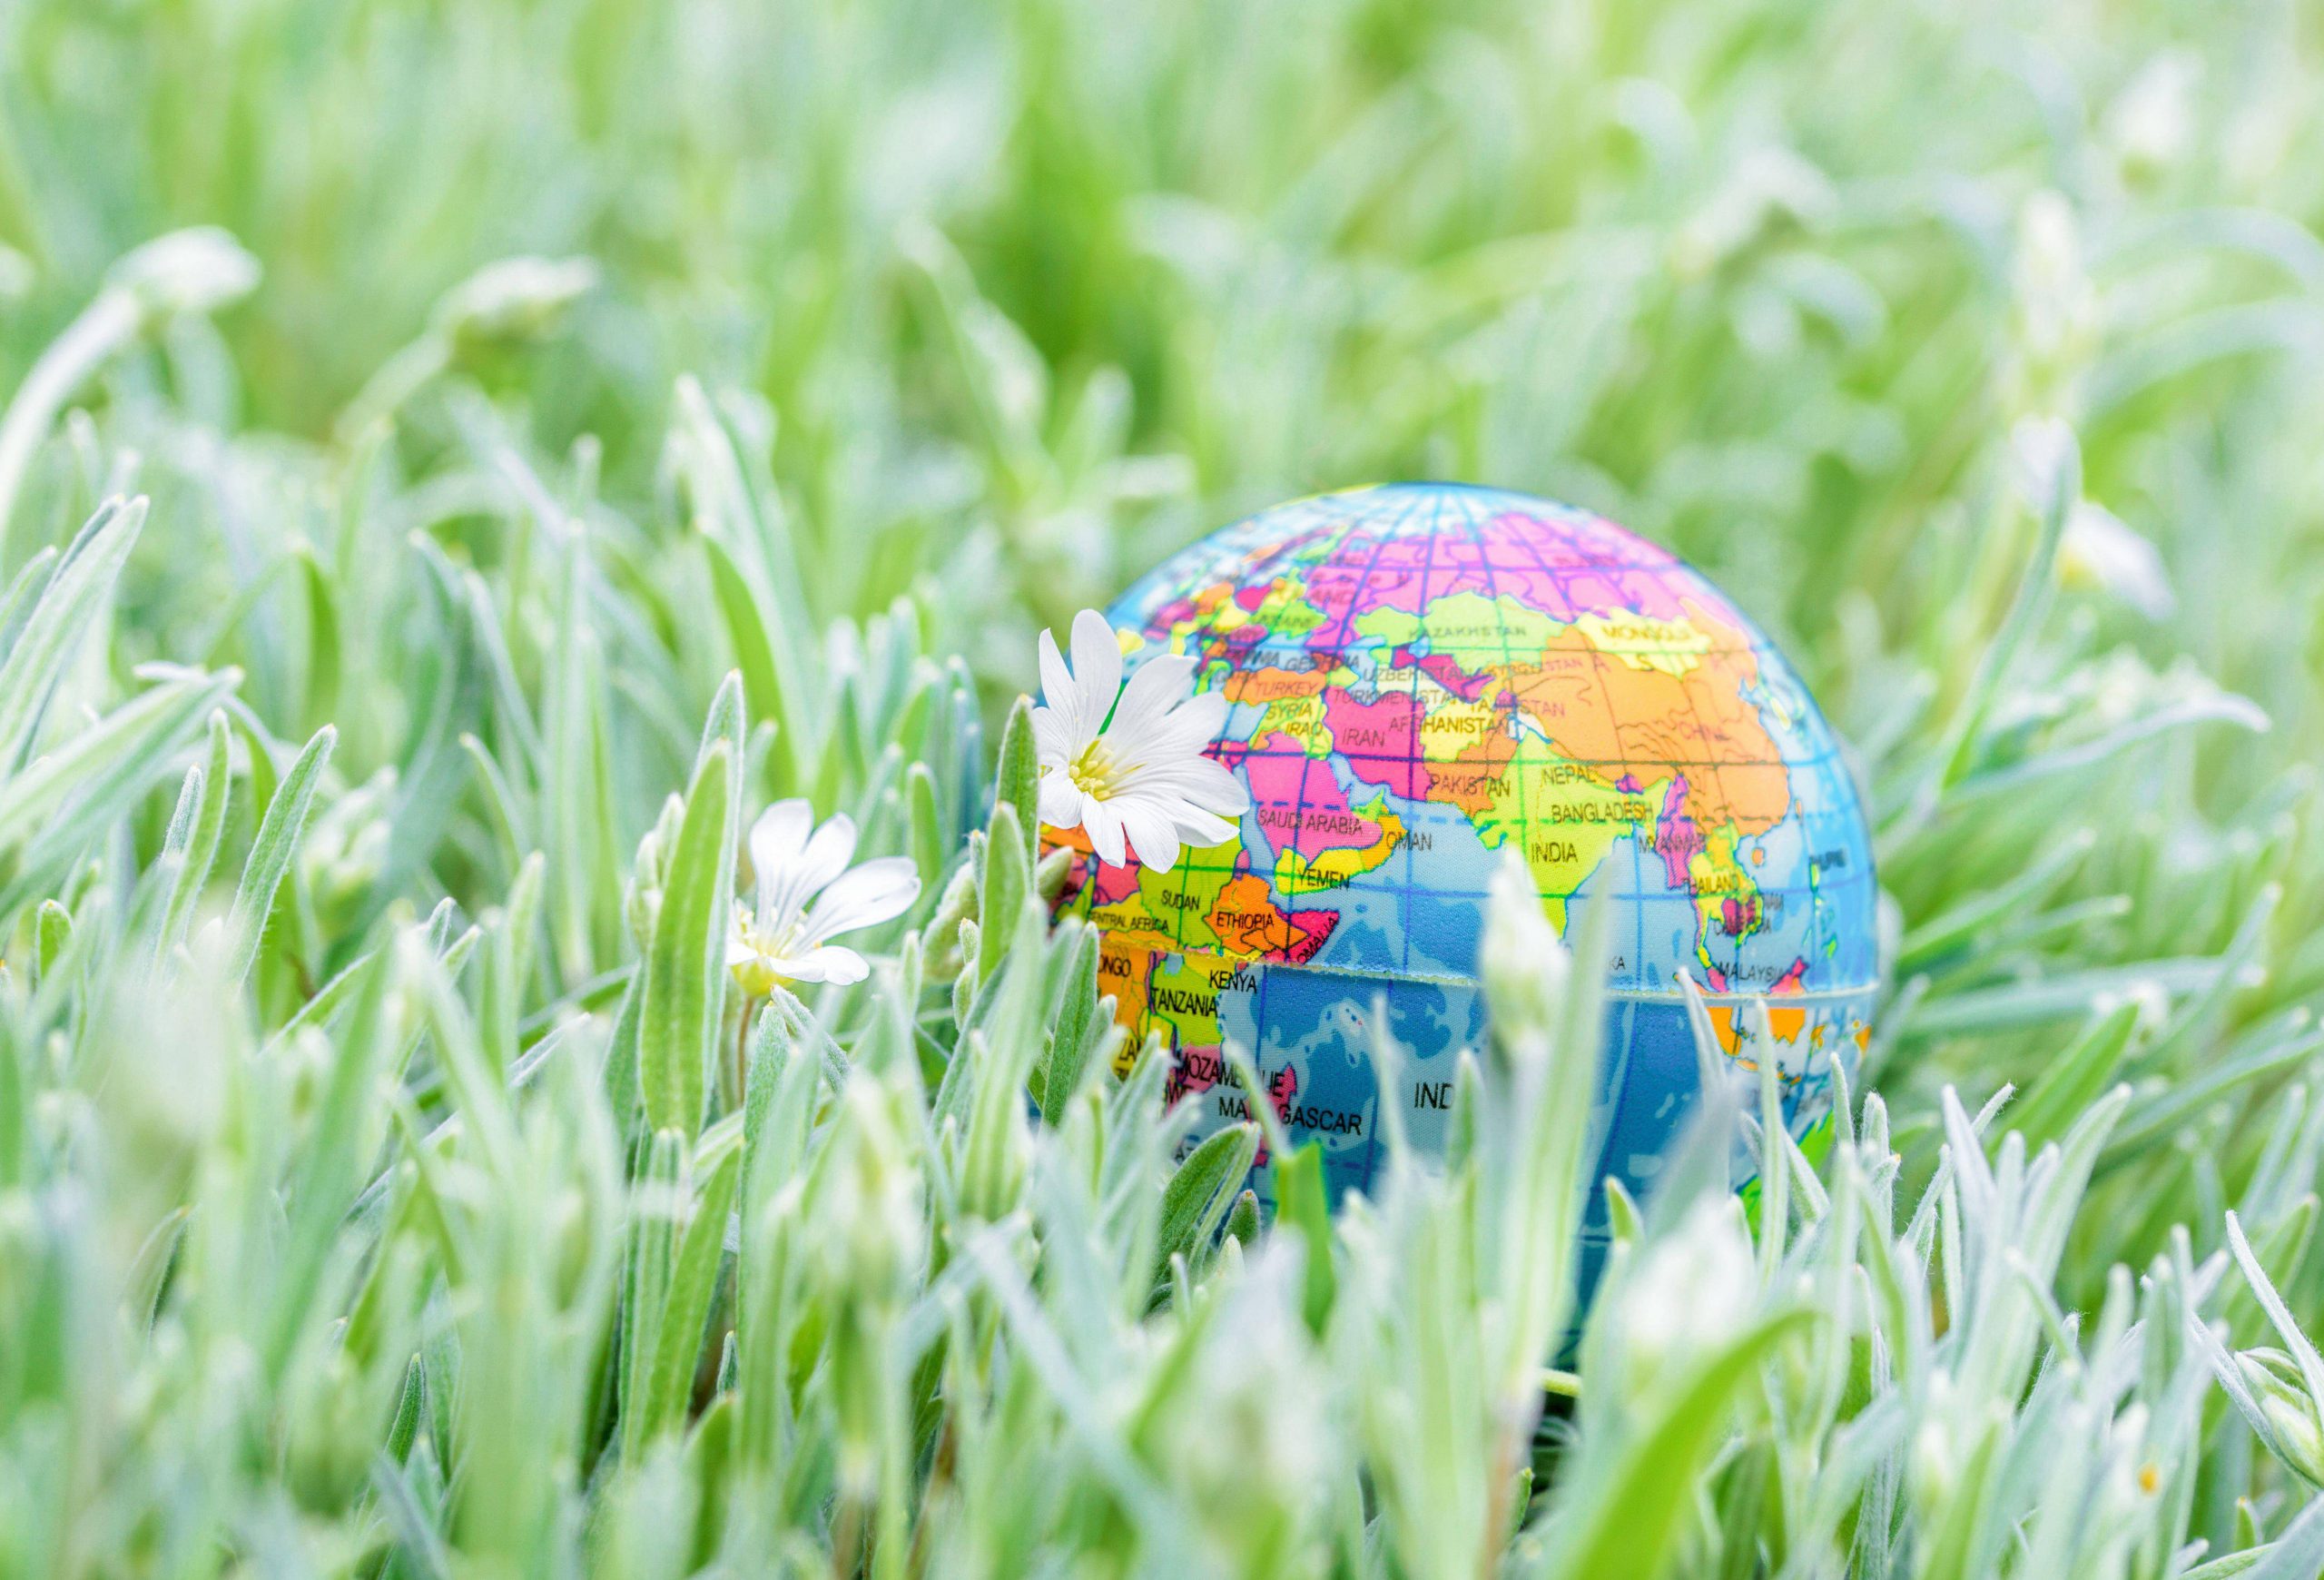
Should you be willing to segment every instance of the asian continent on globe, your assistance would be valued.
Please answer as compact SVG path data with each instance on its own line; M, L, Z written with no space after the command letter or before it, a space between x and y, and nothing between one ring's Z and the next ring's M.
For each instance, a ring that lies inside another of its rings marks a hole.
M1877 990L1875 879L1866 820L1829 728L1782 656L1709 582L1671 555L1592 514L1521 495L1462 486L1405 483L1323 496L1269 509L1191 546L1145 577L1107 612L1136 664L1161 652L1195 657L1197 688L1222 691L1233 706L1210 754L1244 781L1252 802L1232 841L1184 854L1171 872L1105 864L1082 846L1060 904L1101 927L1099 977L1136 1048L1153 1032L1176 1053L1171 1094L1196 1093L1197 1136L1246 1117L1246 1095L1222 1049L1243 1047L1294 1141L1321 1141L1331 1195L1365 1188L1383 1157L1382 1105L1397 1104L1417 1148L1442 1149L1460 1051L1482 1044L1486 1008L1476 979L1489 878L1515 850L1561 933L1591 906L1613 906L1606 1039L1592 1134L1603 1138L1596 1169L1643 1194L1699 1094L1701 1074L1679 973L1703 989L1738 1093L1755 1103L1742 1007L1768 1002L1788 1124L1804 1136L1828 1113L1834 1064L1861 1056ZM1382 1002L1404 1056L1393 1091L1380 1091L1367 1022Z

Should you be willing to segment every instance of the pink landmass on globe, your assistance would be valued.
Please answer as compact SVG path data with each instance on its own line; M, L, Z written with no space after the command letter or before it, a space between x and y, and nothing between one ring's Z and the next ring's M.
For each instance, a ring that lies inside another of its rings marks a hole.
M1380 839L1379 825L1357 813L1334 775L1327 760L1310 757L1286 736L1272 734L1265 744L1244 757L1242 765L1253 801L1256 820L1277 850L1292 849L1311 861L1328 848L1364 848Z

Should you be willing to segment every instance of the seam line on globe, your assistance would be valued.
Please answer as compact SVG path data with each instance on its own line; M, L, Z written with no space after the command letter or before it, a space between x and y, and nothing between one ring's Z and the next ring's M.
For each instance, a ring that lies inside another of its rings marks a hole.
M1478 977L1455 973L1376 970L1347 965L1324 965L1271 959L1246 960L1195 949L1147 949L1154 956L1196 957L1231 963L1236 968L1317 975L1333 975L1370 982L1473 989L1480 985ZM1881 992L1881 983L1874 983L1782 993L1701 992L1705 1004L1724 1007L1766 1002L1772 1008L1809 1007L1823 1002L1860 1000ZM1610 1001L1652 1002L1685 1002L1684 991L1608 985L1601 990L1601 997Z

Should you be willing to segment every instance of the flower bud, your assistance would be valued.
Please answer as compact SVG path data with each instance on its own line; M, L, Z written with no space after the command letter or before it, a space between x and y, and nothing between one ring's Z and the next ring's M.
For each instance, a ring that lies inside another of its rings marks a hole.
M973 916L977 904L977 876L972 862L957 865L923 931L931 946L927 964L927 981L939 983L955 981L967 962L974 959L976 952Z
M1487 923L1480 952L1480 975L1486 990L1498 1038L1505 1048L1513 1048L1525 1039L1548 1036L1557 1022L1571 973L1571 955L1549 919L1533 878L1521 861L1512 855L1497 868L1490 880Z
M362 901L385 869L399 775L389 765L333 802L312 819L300 844L299 858L317 912L327 918Z
M2265 1348L2235 1352L2234 1360L2276 1438L2274 1447L2292 1468L2314 1485L2324 1486L2324 1427L2320 1427L2316 1401L2309 1397L2299 1381L2298 1368L2280 1351Z
M1708 1194L1695 1200L1675 1229L1648 1243L1622 1288L1612 1318L1620 1346L1620 1375L1632 1397L1650 1391L1747 1322L1759 1289L1756 1261L1738 1200Z
M1068 846L1061 845L1043 854L1036 868L1034 882L1035 891L1045 904L1054 905L1063 891L1078 852Z
M648 949L657 920L665 881L665 864L677 837L684 811L684 799L674 793L666 799L655 825L642 838L636 851L632 874L624 896L624 919L640 949Z

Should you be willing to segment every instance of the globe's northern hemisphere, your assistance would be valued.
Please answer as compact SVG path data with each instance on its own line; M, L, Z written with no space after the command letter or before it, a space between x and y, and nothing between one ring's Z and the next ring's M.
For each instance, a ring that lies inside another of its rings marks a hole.
M1153 1032L1177 1054L1172 1092L1196 1094L1199 1135L1245 1117L1245 1095L1221 1049L1243 1047L1294 1141L1320 1141L1333 1197L1367 1185L1382 1156L1381 1109L1394 1103L1417 1147L1442 1146L1460 1052L1482 1042L1486 1007L1475 980L1490 875L1515 851L1561 932L1594 906L1614 906L1607 1032L1594 1123L1599 1169L1643 1195L1700 1092L1701 1071L1679 973L1702 989L1739 1094L1757 1082L1739 1059L1743 1005L1768 1002L1788 1122L1803 1135L1828 1111L1834 1063L1859 1058L1876 992L1876 888L1866 823L1828 726L1789 667L1762 634L1699 573L1604 518L1538 499L1470 487L1408 483L1322 496L1266 510L1191 546L1146 576L1107 613L1137 662L1163 652L1194 657L1198 688L1222 691L1233 705L1211 754L1245 783L1252 804L1231 842L1183 854L1169 873L1077 858L1063 903L1102 928L1100 979L1136 1048ZM1403 1057L1393 1092L1379 1090L1368 1022L1382 1002Z

